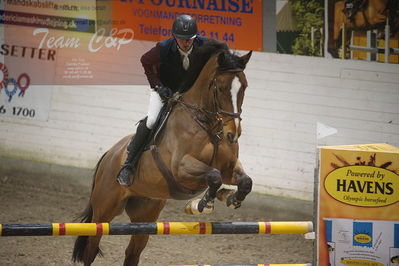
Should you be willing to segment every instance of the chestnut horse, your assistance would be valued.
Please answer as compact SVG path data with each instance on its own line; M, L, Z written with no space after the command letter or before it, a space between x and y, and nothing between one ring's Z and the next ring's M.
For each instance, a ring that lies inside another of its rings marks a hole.
M384 26L387 20L389 10L387 9L389 0L368 0L367 6L364 10L360 10L354 14L352 20L348 19L344 11L345 8L344 3L346 1L340 1L335 3L334 13L334 32L333 36L334 40L338 39L342 28L342 24L345 24L345 27L349 30L366 30L379 28Z
M229 207L238 208L252 188L252 180L244 171L238 158L239 146L237 141L241 133L240 114L247 82L246 77L243 71L251 56L251 52L241 57L231 53L228 49L218 50L209 55L193 86L178 99L170 114L167 122L157 141L157 149L166 167L174 178L174 184L168 183L158 168L153 156L154 149L146 151L142 154L131 186L125 187L117 183L116 176L126 157L126 148L131 136L123 138L104 154L98 163L95 171L90 201L82 216L82 222L109 222L125 210L132 222L155 222L164 206L167 199L189 199L206 190L202 198L188 203L187 212L192 214L201 213L208 213L213 210L213 202L216 197L226 200ZM99 252L99 244L102 235L97 236L79 236L76 240L72 257L73 261L79 261L90 266ZM148 241L149 235L133 235L125 252L124 265L138 265L140 255ZM220 189L222 184L237 185L237 192Z
M345 1L339 1L334 4L334 12L328 14L333 14L333 35L329 47L330 52L332 52L334 57L338 57L338 49L341 45L341 35L342 25L344 24L349 34L351 30L360 30L364 31L374 29L383 29L385 24L386 24L387 18L390 18L391 30L392 32L396 31L396 22L397 24L396 12L397 4L392 0L367 0L366 6L354 14L352 19L349 19L345 13Z

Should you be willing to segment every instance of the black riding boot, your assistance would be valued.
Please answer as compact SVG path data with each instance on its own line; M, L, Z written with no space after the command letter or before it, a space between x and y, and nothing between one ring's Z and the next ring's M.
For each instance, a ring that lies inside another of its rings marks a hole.
M127 147L127 158L117 176L117 181L122 185L127 186L131 186L131 181L129 175L135 172L136 165L139 159L150 132L151 130L146 127L146 123L147 119L143 119L139 124L137 128L136 134L129 143Z

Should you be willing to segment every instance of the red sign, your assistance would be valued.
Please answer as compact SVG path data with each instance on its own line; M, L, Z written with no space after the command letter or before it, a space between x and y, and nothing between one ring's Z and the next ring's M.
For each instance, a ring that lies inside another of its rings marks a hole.
M133 28L136 40L140 40L159 41L171 37L171 27L175 18L180 15L187 14L196 19L199 29L199 35L220 40L228 43L229 47L233 49L250 50L262 51L262 0L114 0L112 6L112 19L114 27L123 28Z

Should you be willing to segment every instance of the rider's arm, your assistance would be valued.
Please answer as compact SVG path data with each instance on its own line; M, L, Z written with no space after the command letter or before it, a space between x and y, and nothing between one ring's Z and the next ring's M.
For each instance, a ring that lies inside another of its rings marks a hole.
M159 42L157 45L144 54L141 58L141 62L148 80L151 88L156 89L161 86L162 86L160 79L159 73L160 59L160 47Z

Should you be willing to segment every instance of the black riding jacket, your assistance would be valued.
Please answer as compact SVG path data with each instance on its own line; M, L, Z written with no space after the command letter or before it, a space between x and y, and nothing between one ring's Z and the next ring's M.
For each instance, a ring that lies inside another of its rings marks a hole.
M182 79L190 69L191 65L187 71L182 67L182 58L180 52L178 51L177 44L173 37L158 43L151 49L141 57L141 62L150 85L154 89L158 86L167 86L175 93L178 89L179 85L181 85ZM193 51L200 46L202 46L208 39L205 37L196 36L194 40L193 47ZM192 58L190 53L189 58L191 63Z

